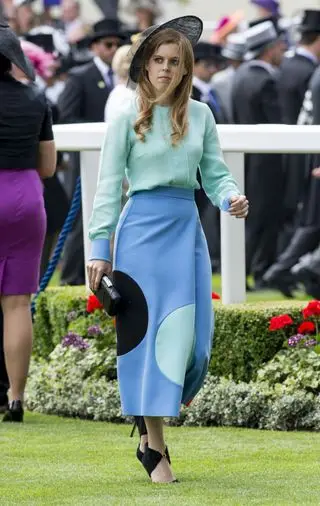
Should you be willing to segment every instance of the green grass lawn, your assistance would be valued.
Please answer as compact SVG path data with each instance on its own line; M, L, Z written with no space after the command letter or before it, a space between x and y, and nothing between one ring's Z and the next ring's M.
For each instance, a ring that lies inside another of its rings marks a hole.
M27 414L24 425L0 424L0 506L23 505L38 506L55 505L89 506L108 505L156 505L175 506L214 505L227 506L268 505L272 506L291 505L320 505L320 434L308 433L285 433L226 428L167 428L167 436L175 471L180 483L172 485L152 485L141 465L134 456L136 439L129 439L130 427L118 425L61 418L36 414Z

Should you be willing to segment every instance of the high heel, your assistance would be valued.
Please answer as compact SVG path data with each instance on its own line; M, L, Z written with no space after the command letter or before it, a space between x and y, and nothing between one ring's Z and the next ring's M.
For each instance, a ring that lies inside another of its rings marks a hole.
M145 452L142 452L140 448L140 443L137 448L136 455L139 461L142 463L142 460ZM171 461L168 448L166 445L165 450L165 454L164 454L167 459L169 464L171 465ZM148 446L148 444L147 442L145 446Z
M167 459L166 452L164 453L163 454L157 451L152 449L147 445L146 444L146 448L144 454L143 453L142 463L151 479L151 475L153 471L154 471L163 458ZM179 481L176 479L173 480L166 483L176 483Z
M11 402L10 401L8 408L5 413L2 421L5 422L23 422L24 411L22 406L22 402L19 400L15 400Z

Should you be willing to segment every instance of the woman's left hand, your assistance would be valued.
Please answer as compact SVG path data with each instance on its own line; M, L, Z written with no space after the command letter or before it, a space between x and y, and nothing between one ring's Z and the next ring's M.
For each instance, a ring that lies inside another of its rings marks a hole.
M248 214L249 207L249 203L245 195L240 195L238 196L234 196L230 198L230 206L228 211L231 216L234 216L238 218L245 218Z

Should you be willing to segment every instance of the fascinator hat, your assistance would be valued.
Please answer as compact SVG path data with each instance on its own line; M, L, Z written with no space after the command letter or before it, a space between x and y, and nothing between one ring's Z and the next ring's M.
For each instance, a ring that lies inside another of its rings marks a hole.
M0 21L0 54L7 58L11 63L15 65L27 76L29 80L34 81L35 79L35 73L31 63L25 56L21 47L19 39L11 29L7 23L3 21Z
M201 19L195 16L181 16L183 17L176 18L159 25L153 25L141 33L138 37L132 49L132 58L129 73L129 79L128 86L133 89L135 88L138 82L139 76L144 64L145 49L154 36L160 32L167 29L172 29L182 34L189 40L193 47L196 45L201 36L203 29L203 23Z

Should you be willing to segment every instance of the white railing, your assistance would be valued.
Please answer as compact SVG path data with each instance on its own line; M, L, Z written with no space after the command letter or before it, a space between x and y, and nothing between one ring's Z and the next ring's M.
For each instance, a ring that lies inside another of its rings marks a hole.
M219 125L218 129L221 146L227 163L241 190L244 191L244 153L320 153L320 126L253 125ZM99 151L106 129L106 125L102 123L89 124L59 125L54 126L54 131L57 148L62 151L81 151L81 170L83 222L85 253L85 262L89 256L88 223L91 213L98 175ZM221 262L222 284L222 302L226 304L244 302L246 298L245 277L245 233L244 220L239 220L232 218L226 213L221 213Z

